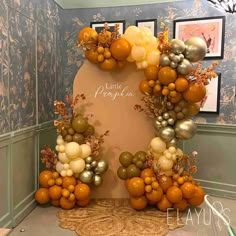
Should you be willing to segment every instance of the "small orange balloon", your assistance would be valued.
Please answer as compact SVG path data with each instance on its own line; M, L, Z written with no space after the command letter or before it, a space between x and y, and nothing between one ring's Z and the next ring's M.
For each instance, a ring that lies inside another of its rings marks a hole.
M141 195L143 196L135 197L130 197L130 202L132 207L136 210L140 210L144 209L147 206L148 202L148 201L145 196Z
M177 77L177 73L176 70L175 70L168 66L164 66L166 67L163 67L159 70L158 75L158 79L162 84L167 85L170 83L174 82L175 81Z
M97 64L98 62L98 53L96 49L92 48L90 49L88 49L84 51L85 57L91 62Z
M113 71L117 69L117 61L112 57L108 59L103 59L105 60L101 63L99 63L100 70L101 69L107 71Z
M61 196L62 192L62 188L59 186L55 185L49 188L49 196L51 200L58 200Z
M98 40L98 33L93 29L89 27L86 27L81 30L80 31L78 35L78 39L79 43L84 43L88 45L89 46L96 45Z
M175 87L176 91L180 92L184 92L186 89L187 91L187 89L189 85L189 83L187 79L183 77L178 77L175 82Z
M142 93L147 94L152 94L152 87L149 86L148 80L142 80L139 85L139 89Z
M52 172L48 170L45 170L41 172L39 176L39 183L41 186L42 187L47 188L49 187L48 182L49 180L53 178L52 173Z
M166 195L168 199L171 203L177 203L181 201L183 197L183 194L181 190L176 186L170 186L172 187L168 188Z
M160 187L161 187L164 192L167 192L168 188L172 186L173 182L171 177L165 175L161 175L158 180L159 182Z
M185 182L180 188L183 194L183 197L188 199L193 197L195 192L195 185L189 182Z
M146 168L142 170L140 178L141 177L144 181L146 177L155 177L155 171L154 173L153 169L150 168Z
M129 42L124 38L120 38L116 40L111 44L110 49L112 55L115 59L119 61L123 61L127 59L131 52L131 46Z
M180 202L173 204L173 208L176 210L183 211L188 207L188 204L186 199L182 199Z
M62 197L60 199L60 205L62 209L68 210L74 208L76 201L75 203L75 199L74 201L70 201L69 199Z
M158 209L164 212L166 212L168 208L171 208L172 207L172 203L170 202L166 196L167 195L163 195L161 199L157 204Z
M204 197L205 193L203 189L199 186L195 186L195 192L193 197L189 199L188 198L188 203L193 206L197 206L201 205L204 201Z
M146 194L146 198L150 201L154 203L154 202L156 203L161 200L161 199L163 195L163 191L161 187L158 187L155 191L154 188L151 192L147 192Z
M86 184L80 183L76 185L75 188L74 193L77 200L84 200L89 198L90 194L90 187Z
M66 188L70 185L74 185L75 187L76 183L76 178L72 176L65 176L67 177L63 177L63 185L62 183L63 188Z
M40 204L44 204L48 203L50 199L49 197L49 193L47 188L40 188L36 191L35 196L35 200Z
M195 83L190 83L188 88L184 93L183 91L183 96L185 100L191 103L196 103L201 101L206 95L206 90L205 86L201 83L197 83L197 82Z
M130 179L127 183L127 189L131 196L136 197L142 196L145 192L145 187L144 180L142 178L138 177L134 177Z

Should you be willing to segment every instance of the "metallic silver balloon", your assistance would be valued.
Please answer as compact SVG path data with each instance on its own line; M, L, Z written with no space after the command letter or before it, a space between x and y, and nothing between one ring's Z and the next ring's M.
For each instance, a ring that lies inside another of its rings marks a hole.
M93 160L94 159L90 156L86 158L85 157L85 161L87 164L91 164Z
M169 55L163 54L162 54L160 58L160 65L163 66L168 66L170 64L170 60L168 56Z
M184 52L185 58L192 62L196 62L202 60L205 56L207 52L207 46L205 42L202 38L198 37L192 37L185 41L185 43L186 47Z
M168 117L170 117L168 112L166 112L163 114L163 118L166 120L170 118Z
M163 120L161 123L162 127L166 127L168 124L166 120Z
M185 48L185 43L181 40L177 39L173 39L172 41L171 39L171 51L176 54L180 54L184 52Z
M177 68L177 72L182 75L186 75L190 73L193 69L193 66L191 62L188 61L190 60L184 59L183 60L181 63L179 63Z
M169 118L167 121L169 125L173 125L175 122L175 120L173 118Z
M178 139L174 138L173 139L168 142L167 141L167 146L168 148L172 146L177 147L178 145Z
M92 161L91 166L94 168L98 167L97 166L97 161L93 160L95 161Z
M93 182L94 178L94 173L92 171L84 170L84 171L80 173L79 177L80 181L86 184L91 184Z
M99 175L95 175L93 180L93 184L94 186L98 186L102 184L103 181L101 176Z
M85 169L87 170L91 170L92 168L91 164L85 164Z
M180 62L183 61L184 57L184 55L182 54L177 55L179 56L180 60Z
M157 130L159 130L161 127L162 129L162 127L161 123L157 120L156 119L154 125Z
M164 128L160 131L160 136L163 140L168 142L168 141L172 140L175 136L175 132L173 128L169 126L168 126Z
M180 61L180 57L177 55L176 54L172 61L176 63L179 63Z
M171 60L170 67L174 69L177 68L178 64L176 62L172 61Z
M105 172L108 168L108 164L107 161L103 160L99 160L97 164L97 166L94 170L96 174L100 174Z
M168 56L171 61L174 59L175 55L174 53L170 53Z
M196 126L193 120L189 119L184 119L182 120L178 120L175 124L175 136L180 139L185 140L192 138L195 135L196 131Z
M157 119L159 122L163 121L163 117L162 116L158 116Z

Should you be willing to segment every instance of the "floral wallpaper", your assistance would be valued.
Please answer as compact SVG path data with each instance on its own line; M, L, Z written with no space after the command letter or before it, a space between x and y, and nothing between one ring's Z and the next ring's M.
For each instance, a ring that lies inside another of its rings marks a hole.
M0 0L0 59L1 63L0 70L0 135L13 131L53 120L54 116L53 111L54 107L53 103L56 97L56 86L61 87L62 81L61 56L60 37L60 21L59 16L61 9L51 0L37 1L39 0Z
M173 2L134 6L101 8L82 9L68 10L64 10L61 19L63 22L61 34L63 35L63 44L64 52L63 56L64 76L64 93L68 93L72 90L73 80L78 70L84 62L84 57L81 49L76 48L75 44L77 39L77 33L84 27L89 26L91 21L103 21L126 20L126 28L131 25L135 25L136 19L151 19L156 18L158 21L158 33L160 30L160 23L163 22L170 28L171 32L173 28L173 20L178 19L203 17L218 16L224 15L224 13L214 8L205 0L186 0L179 2ZM226 20L224 54L224 59L219 61L219 65L216 72L221 72L220 112L219 116L214 114L210 115L202 114L196 117L196 122L203 123L236 124L235 97L236 75L236 14L226 14ZM204 61L202 66L207 66L213 61Z

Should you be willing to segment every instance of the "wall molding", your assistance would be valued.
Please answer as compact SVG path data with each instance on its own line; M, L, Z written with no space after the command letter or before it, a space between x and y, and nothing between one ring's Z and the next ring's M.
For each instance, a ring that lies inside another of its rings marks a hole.
M197 127L197 133L213 133L230 134L235 134L236 136L236 125L223 125L219 124L201 123L196 123Z

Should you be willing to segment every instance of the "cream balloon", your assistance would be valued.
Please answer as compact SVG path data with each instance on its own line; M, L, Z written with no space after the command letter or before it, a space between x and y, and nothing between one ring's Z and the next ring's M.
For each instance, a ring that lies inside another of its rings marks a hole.
M70 169L75 173L81 173L85 168L85 163L84 159L80 158L78 158L76 159L71 161L70 164Z
M66 144L65 148L65 152L69 160L70 158L70 160L80 157L81 153L81 149L79 144L75 142L70 142Z
M58 173L62 173L61 172L64 168L63 162L62 164L59 160L56 164L56 170Z
M153 37L153 34L150 28L146 27L141 27L139 28L141 32L142 31L145 35L145 37Z
M74 174L72 170L70 169L69 168L66 172L66 175L70 177L71 176Z
M134 60L138 62L143 61L146 57L146 49L144 47L140 46L135 46L135 44L132 48L131 52L131 56Z
M64 153L65 151L65 147L64 143L62 144L60 144L58 150L60 153Z
M64 164L69 162L70 161L67 157L64 151L63 153L59 153L58 156L58 160L59 158L60 162Z
M58 136L56 141L58 145L64 144L64 141L61 135Z
M148 66L148 62L145 60L144 60L140 63L142 63L142 69L144 69Z
M157 65L158 67L160 58L160 52L158 50L154 50L150 52L149 52L147 56L147 61L149 65Z
M124 35L121 37L123 37L132 45L134 44L137 37L137 35L140 31L140 29L138 27L134 26L129 26L125 31Z
M66 170L62 170L60 173L61 176L64 177L67 175L67 171Z
M156 137L152 139L150 145L153 151L157 153L160 153L165 151L166 149L166 144L160 137Z
M85 158L89 157L92 151L90 145L86 144L82 144L81 146L80 144L81 152L80 156L81 158Z
M158 164L161 170L166 171L171 170L174 164L173 160L169 159L168 160L165 156L161 156L158 161Z

